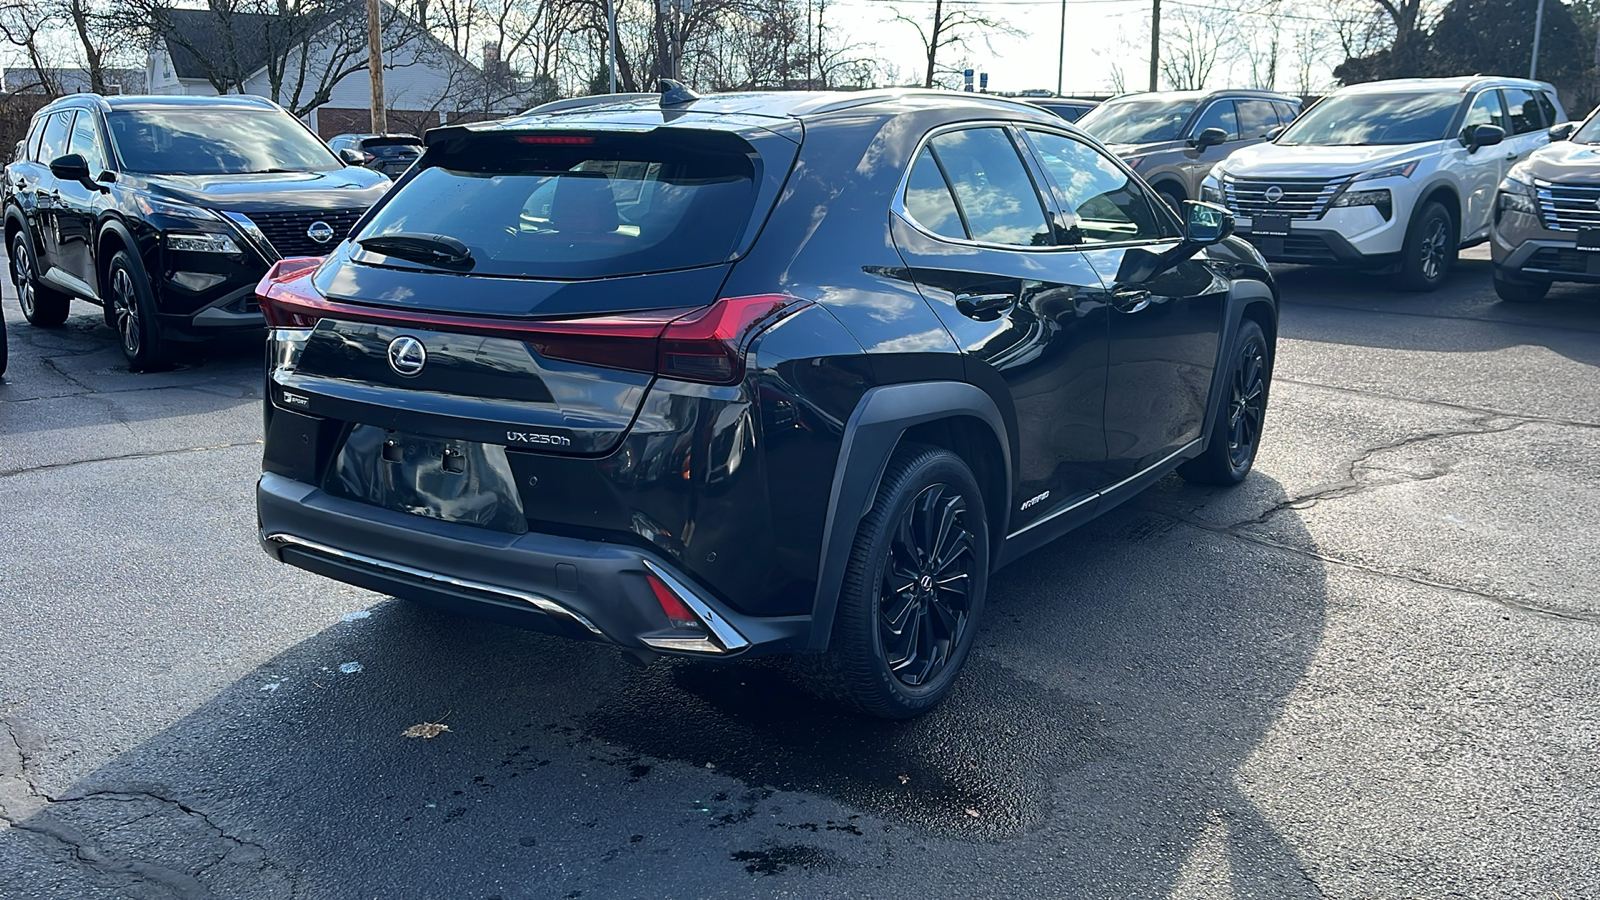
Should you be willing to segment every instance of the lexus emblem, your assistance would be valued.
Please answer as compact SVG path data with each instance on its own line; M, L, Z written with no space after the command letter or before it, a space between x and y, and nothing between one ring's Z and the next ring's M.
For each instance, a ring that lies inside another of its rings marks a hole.
M411 377L420 374L426 363L426 349L420 340L407 334L393 339L388 346L387 353L389 364L394 371L402 376Z
M1264 196L1267 202L1272 203L1276 203L1280 201L1284 195L1284 190L1279 186L1274 185L1265 189Z
M306 233L307 237L319 244L326 244L334 238L335 234L333 227L329 223L322 221L315 221L309 227Z
M931 591L933 587L933 580L930 576L925 574L920 577L919 581L919 585L923 591Z

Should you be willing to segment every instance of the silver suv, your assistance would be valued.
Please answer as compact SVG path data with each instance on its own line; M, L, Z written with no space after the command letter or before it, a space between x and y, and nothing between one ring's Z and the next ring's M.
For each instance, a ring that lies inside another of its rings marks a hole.
M1150 184L1176 210L1183 200L1200 198L1200 184L1214 165L1236 150L1270 139L1300 113L1301 101L1293 96L1264 91L1236 89L1213 91L1182 91L1129 94L1107 101L1082 117L1076 124L1108 146Z

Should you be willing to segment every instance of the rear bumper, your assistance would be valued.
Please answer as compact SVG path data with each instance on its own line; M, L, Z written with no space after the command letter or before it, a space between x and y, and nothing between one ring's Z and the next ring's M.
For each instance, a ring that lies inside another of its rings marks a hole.
M630 546L538 533L513 535L396 512L333 496L317 488L267 472L257 484L257 505L262 547L277 560L347 583L466 614L566 637L611 643L642 654L716 658L804 649L809 636L811 617L761 618L744 616L729 609L662 557ZM698 628L672 625L654 596L649 577L667 585L701 621Z

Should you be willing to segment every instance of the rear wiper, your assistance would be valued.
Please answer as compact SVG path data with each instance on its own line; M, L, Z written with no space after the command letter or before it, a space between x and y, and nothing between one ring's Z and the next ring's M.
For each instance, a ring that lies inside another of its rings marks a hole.
M475 261L468 247L458 240L444 235L425 233L398 232L362 238L355 242L362 248L387 255L441 268L467 270L472 268Z

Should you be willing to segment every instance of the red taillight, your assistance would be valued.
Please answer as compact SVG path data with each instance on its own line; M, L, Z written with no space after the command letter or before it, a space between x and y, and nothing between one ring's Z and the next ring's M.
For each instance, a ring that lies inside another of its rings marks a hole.
M737 382L743 375L745 356L750 340L764 327L797 310L804 304L795 298L781 295L760 295L722 299L703 311L687 315L671 323L662 335L657 372L665 376L700 382L725 384Z
M526 144L547 145L591 145L595 143L595 138L591 136L567 135L523 135L516 138L518 142Z
M699 621L677 595L664 583L653 575L647 575L646 579L660 607L671 623L680 626L699 626Z
M322 299L310 282L311 275L326 257L294 257L282 259L275 263L257 285L256 292L260 307L268 325L275 327L313 327L319 315L307 314L308 301L314 302Z

